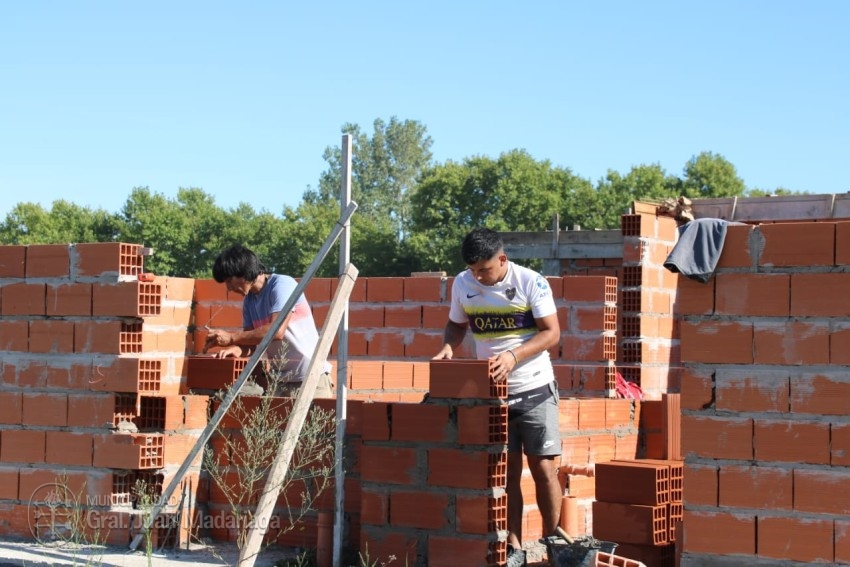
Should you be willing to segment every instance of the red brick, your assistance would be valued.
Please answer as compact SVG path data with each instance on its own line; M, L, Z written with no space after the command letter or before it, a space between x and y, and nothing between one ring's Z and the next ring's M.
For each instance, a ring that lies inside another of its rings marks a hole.
M349 325L353 328L380 328L384 327L384 306L360 305L355 304L350 307L349 312Z
M361 451L361 477L363 481L410 485L415 484L417 478L420 474L415 450L408 448L368 446L364 444Z
M446 305L440 305L430 306L431 305L423 307L422 322L422 328L427 329L444 329L448 320L448 316L450 308Z
M63 283L65 284L47 285L46 290L46 316L92 316L92 285L87 283Z
M793 475L791 469L763 466L742 466L724 465L719 471L719 506L725 508L748 508L776 510L791 510L793 506ZM688 480L695 480L692 476Z
M433 332L414 331L412 340L405 345L404 356L410 358L422 358L424 357L431 358L440 350L443 345L443 336L442 332ZM462 347L454 353L458 356L462 355L467 356Z
M18 425L22 423L22 392L0 391L0 424Z
M359 277L355 282L349 296L349 303L362 303L367 301L367 295L366 291L368 278L364 277ZM331 283L331 288L332 298L336 293L337 289L339 286L339 280L333 279Z
M843 516L850 507L850 474L840 469L834 470L813 470L795 469L794 474L794 510L805 513L818 513L839 515Z
M362 403L362 437L364 441L388 441L390 438L390 426L391 414L393 406L391 404L380 402Z
M0 278L25 278L26 245L4 245L0 247Z
M384 318L385 321L384 326L392 328L415 329L421 327L423 306L393 305L385 307Z
M187 386L191 388L208 389L216 390L229 388L239 377L246 367L248 358L215 358L208 356L188 356Z
M383 388L388 390L391 389L409 389L413 387L413 363L406 361L385 361L383 365Z
M24 392L22 402L22 422L28 426L66 426L68 419L68 398L67 394L49 393L36 393Z
M583 302L594 303L605 303L607 298L606 294L608 281L606 276L563 276L563 298L569 303Z
M379 361L352 360L349 365L350 389L361 389L365 390L380 389L383 387L383 363Z
M507 405L480 405L471 407L463 406L457 406L457 443L462 444L503 444L507 442L507 432L508 418Z
M830 563L834 561L833 544L833 524L832 520L804 518L759 517L757 527L757 552L760 557L772 558L785 561L789 560L807 563Z
M438 530L443 528L449 523L446 516L450 509L448 503L448 497L445 493L427 492L415 492L393 491L390 496L390 525L395 526Z
M163 290L161 284L131 281L112 284L95 284L92 289L92 315L97 316L116 316L137 317L154 316L160 314L163 297L162 294Z
M439 277L406 277L404 280L404 287L403 292L405 301L414 303L437 302L441 301L441 291L443 284L443 278Z
M703 369L696 369L689 367L685 367L682 372L681 385L681 405L682 409L702 409L711 406L714 399L714 377L711 371Z
M691 511L686 509L683 516L684 534L684 552L697 554L702 553L714 555L729 555L733 554L754 555L756 551L756 519L753 515L722 512L711 512Z
M670 486L669 469L665 465L644 463L639 461L623 462L614 461L595 464L596 500L607 502L655 506L668 503L670 499Z
M95 435L93 439L93 466L123 469L159 469L164 465L164 455L163 436L152 434L108 434L104 435Z
M791 411L795 413L823 415L846 415L848 406L850 402L850 382L844 372L838 372L826 373L805 373L795 377L791 382L791 392L790 397Z
M29 331L29 325L27 320L22 320L0 319L0 351L27 352L29 349L28 343Z
M46 286L42 283L32 283L18 282L0 286L0 293L2 293L2 316L27 315L38 315L43 316L46 312Z
M92 439L91 434L65 431L46 431L46 462L58 465L75 465L88 467L92 465Z
M755 421L754 430L754 447L756 460L762 462L768 461L775 462L799 462L813 464L829 464L830 458L830 452L829 423L808 423L802 422L759 419Z
M0 499L7 500L15 500L18 498L19 476L19 469L15 466L0 466Z
M768 316L787 317L789 313L789 302L793 304L793 296L791 289L792 276L784 274L722 273L716 275L716 300L715 313L723 315L756 316Z
M759 259L759 266L833 266L835 259L835 223L807 222L800 223L781 223L760 225L757 229L764 237L764 246Z
M120 321L79 320L75 321L74 338L74 353L88 353L121 354L121 336L122 326Z
M431 360L430 365L430 395L434 398L478 398L483 399L504 398L507 394L507 384L494 384L490 377L490 366L487 360Z
M101 394L86 393L84 394L68 396L68 427L92 427L101 428L113 426L115 408L115 396L110 394Z
M309 303L326 302L330 302L332 298L331 288L332 278L317 278L313 277L307 284L305 288L304 293ZM299 283L302 280L298 279Z
M601 398L599 399L583 399L579 400L579 430L585 431L594 430L604 430L606 427L606 400Z
M491 466L493 459L500 457L497 453L473 452L457 449L432 448L428 450L428 485L456 488L482 489L493 488L496 478L492 474Z
M831 459L830 464L833 466L850 466L850 424L837 424L833 423L831 426Z
M764 370L754 369L721 369L716 372L716 409L721 411L744 412L779 412L788 413L789 409L789 393L791 378L788 372L783 370ZM683 393L686 389L685 382L683 378Z
M715 290L716 278L712 278L709 282L705 283L700 282L683 277L679 277L678 282L676 296L673 306L673 310L676 315L709 315L714 312Z
M31 430L23 430L7 429L2 431L2 444L0 444L0 461L7 463L45 463L45 431Z
M714 507L718 506L719 496L719 487L718 466L706 466L690 463L686 463L684 467L683 480L684 501L691 505L705 505Z
M667 542L668 531L666 505L651 506L595 501L592 505L593 519L593 534L595 538L603 540L648 545L662 545Z
M835 556L835 562L850 563L850 521L835 520L834 529L835 527L835 538L834 542Z
M45 244L41 245L30 245L27 247L26 264L26 278L42 278L65 277L70 276L70 263L69 246L64 244Z
M690 454L702 457L718 459L753 460L753 423L751 419L730 417L732 418L682 415L682 453L685 457Z
M203 304L213 302L223 302L227 301L227 288L223 283L219 283L212 279L196 279L194 285L194 291L195 301L199 304Z
M456 504L455 508L456 516L455 526L458 532L484 535L496 531L506 529L507 524L506 519L507 497L503 495L498 498L484 498L479 496L473 497L465 496L458 494L456 498Z
M390 358L399 358L405 356L405 336L403 332L397 331L375 331L368 340L367 349L368 356L381 359Z
M753 349L755 353L754 363L760 364L808 365L829 363L830 351L829 343L830 337L828 323L810 323L792 320L777 323L759 322L754 323Z
M69 354L74 352L74 321L52 319L38 320L30 320L29 333L29 350L33 353L52 353Z
M680 326L681 354L681 361L686 362L747 364L753 364L753 327L751 323L713 321L691 322L683 321Z
M366 281L366 300L369 302L398 302L403 301L404 297L403 291L404 283L404 278L396 277L374 277L370 278L359 278Z
M101 243L82 243L74 245L75 269L76 277L96 277L101 276L138 275L142 273L144 257L140 255L142 246L137 244L131 244L116 242L103 242Z
M751 225L728 225L722 253L718 259L717 268L720 270L728 268L749 268L755 266L758 258L758 247L751 247L751 238L758 234Z
M394 404L392 411L392 418L391 437L392 441L431 442L449 441L453 430L449 418L449 406L437 405L403 404Z
M850 316L850 298L846 292L850 282L850 274L844 273L796 273L791 275L790 312L791 317L845 317Z
M369 488L363 488L361 495L361 508L360 515L362 523L380 526L386 526L389 522L389 495L382 491L377 492Z

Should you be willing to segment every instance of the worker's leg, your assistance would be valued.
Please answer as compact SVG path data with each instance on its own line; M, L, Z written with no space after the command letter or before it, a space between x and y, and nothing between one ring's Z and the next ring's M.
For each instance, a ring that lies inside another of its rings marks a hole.
M527 455L529 469L535 484L537 505L542 516L543 536L554 535L556 527L559 521L563 495L557 473L559 457L553 456L541 456Z
M521 451L509 451L508 456L507 481L506 487L507 501L507 513L508 543L516 549L521 549L522 535L522 527L523 497L521 487L521 480L523 469L523 460Z

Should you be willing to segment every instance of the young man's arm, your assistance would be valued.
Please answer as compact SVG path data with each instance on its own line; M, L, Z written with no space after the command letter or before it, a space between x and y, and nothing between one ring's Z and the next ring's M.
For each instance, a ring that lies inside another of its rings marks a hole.
M209 347L227 347L215 354L220 358L232 356L248 356L252 351L251 347L259 344L278 317L280 313L273 313L268 323L256 328L231 332L223 330L212 330L208 335L205 346L205 352ZM282 325L278 328L274 338L278 340L282 340L292 315L291 311Z
M468 326L467 324L460 324L449 320L446 325L444 332L444 343L442 349L432 358L436 360L441 359L452 359L453 355L453 349L461 344L466 334Z

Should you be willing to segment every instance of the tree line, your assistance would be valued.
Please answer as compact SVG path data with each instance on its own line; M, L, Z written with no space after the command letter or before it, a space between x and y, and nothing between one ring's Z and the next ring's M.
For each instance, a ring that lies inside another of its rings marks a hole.
M436 164L431 153L432 140L423 123L393 117L387 122L376 118L371 135L362 131L359 125L347 123L340 130L352 136L352 198L359 205L351 221L351 259L363 276L405 276L417 271L444 271L453 274L464 268L458 250L461 237L474 226L487 226L500 231L550 231L552 218L557 212L562 228L603 229L619 228L620 218L635 199L655 201L683 196L691 199L792 193L782 188L770 191L746 187L733 165L720 155L706 151L688 159L681 176L667 174L658 164L638 165L625 174L610 170L596 184L546 160L535 160L525 150L513 149L494 158L477 155ZM213 260L219 251L232 243L243 243L253 249L272 271L298 276L309 266L340 214L341 148L328 146L323 155L327 165L315 188L307 188L298 206L284 206L280 215L242 203L231 209L220 208L202 188L180 188L173 200L141 186L133 189L119 213L79 206L64 200L55 200L49 210L35 203L19 202L0 224L0 244L80 243L117 241L141 244L154 249L154 255L146 259L146 270L161 275L209 279ZM338 252L335 247L316 275L334 278L338 273Z

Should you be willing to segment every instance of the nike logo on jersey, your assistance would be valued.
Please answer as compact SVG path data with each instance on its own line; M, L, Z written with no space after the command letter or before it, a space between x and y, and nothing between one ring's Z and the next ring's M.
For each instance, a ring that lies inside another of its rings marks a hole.
M480 293L471 294L467 293L466 295L467 299L475 297L480 295Z

